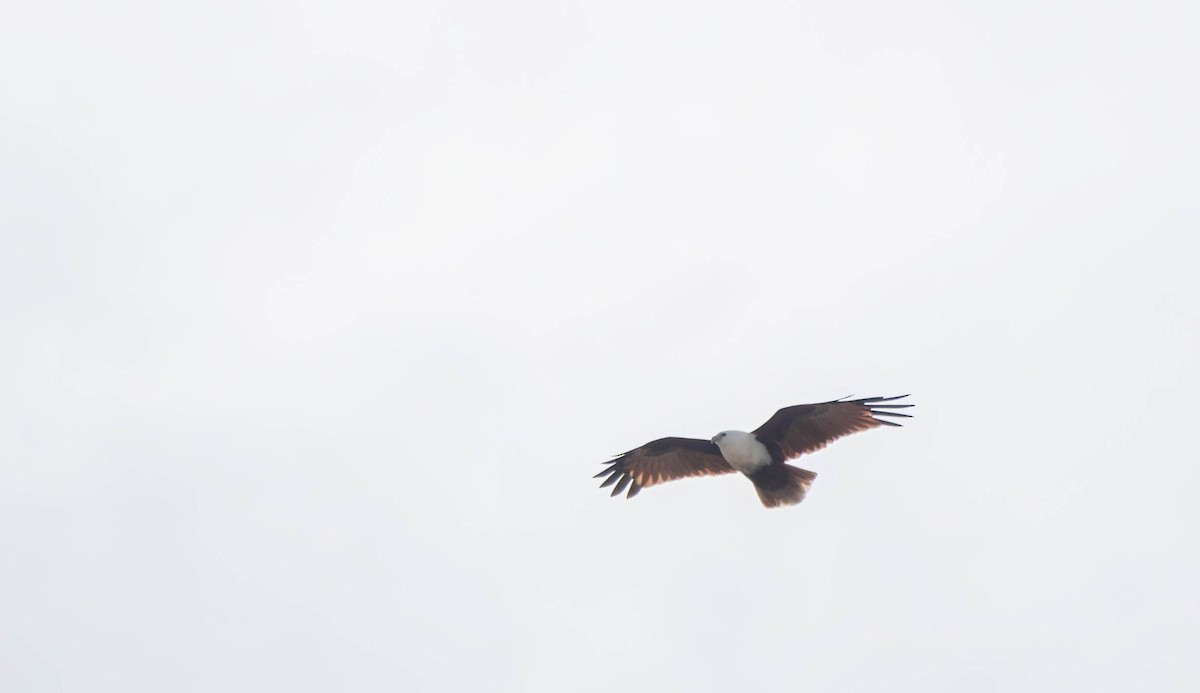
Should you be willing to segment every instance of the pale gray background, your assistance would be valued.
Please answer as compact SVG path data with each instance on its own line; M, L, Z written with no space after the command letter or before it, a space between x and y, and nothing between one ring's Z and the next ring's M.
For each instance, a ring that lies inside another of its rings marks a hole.
M9 2L0 12L0 688L9 691L733 691L1187 691L1200 689L1200 561L1195 391L1200 390L1200 289L1195 235L1200 221L1200 25L1196 3L245 2ZM666 434L707 437L724 428L753 428L783 404L910 391L919 405L910 426L850 437L804 463L821 475L803 506L765 512L746 481L731 477L649 489L634 501L610 500L591 477L609 455Z

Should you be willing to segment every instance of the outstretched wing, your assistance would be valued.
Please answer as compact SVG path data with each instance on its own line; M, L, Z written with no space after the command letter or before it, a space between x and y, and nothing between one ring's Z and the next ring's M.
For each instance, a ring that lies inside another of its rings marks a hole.
M914 406L909 404L882 404L907 397L907 395L892 397L875 397L852 400L838 400L822 403L791 406L779 410L765 423L753 432L779 462L819 450L834 440L853 433L881 426L899 426L899 423L876 417L910 417L894 410Z
M616 496L629 487L627 497L631 498L645 487L685 477L707 476L731 473L735 471L725 460L715 443L704 440L672 437L656 440L635 449L619 455L605 464L611 465L594 478L608 475L600 488L616 483L611 495Z

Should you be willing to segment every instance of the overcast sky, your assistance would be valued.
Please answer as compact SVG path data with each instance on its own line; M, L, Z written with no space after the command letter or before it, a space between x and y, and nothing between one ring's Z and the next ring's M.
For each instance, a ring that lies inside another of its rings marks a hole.
M1200 41L1200 12L1192 2L326 2L15 2L0 9L0 686L5 691L921 691L1184 691L1200 689L1200 515L1195 393L1200 387ZM745 478L686 480L614 501L591 477L611 455L667 434L706 438L723 429L751 430L785 404L908 392L918 406L909 426L855 435L800 463L820 475L802 506L765 511Z

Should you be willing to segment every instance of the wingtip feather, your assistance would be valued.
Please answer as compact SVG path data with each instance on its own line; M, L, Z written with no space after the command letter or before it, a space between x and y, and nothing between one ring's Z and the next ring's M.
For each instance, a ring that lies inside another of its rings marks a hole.
M908 394L903 394L903 395L884 397L869 397L859 400L864 403L875 403L892 401L902 399L911 396Z

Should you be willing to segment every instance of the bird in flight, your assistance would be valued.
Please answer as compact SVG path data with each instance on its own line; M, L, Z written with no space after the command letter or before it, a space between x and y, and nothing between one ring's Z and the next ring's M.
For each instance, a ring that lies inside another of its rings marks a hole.
M738 472L751 480L763 505L768 508L798 504L803 500L817 474L785 463L790 460L821 449L834 440L853 433L881 426L901 426L896 422L879 417L911 417L895 410L914 406L910 404L888 404L909 395L875 397L790 406L779 410L765 423L753 432L723 431L709 440L673 437L659 439L619 455L604 464L610 465L594 478L606 477L600 488L616 484L611 495L616 496L629 487L627 498L633 498L643 488L684 477L709 476Z

